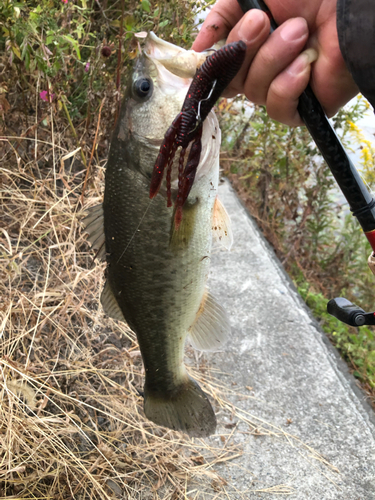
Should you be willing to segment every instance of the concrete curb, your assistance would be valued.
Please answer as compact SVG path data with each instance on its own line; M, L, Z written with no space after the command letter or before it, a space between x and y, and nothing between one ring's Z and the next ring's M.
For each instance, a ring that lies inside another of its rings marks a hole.
M225 307L230 317L234 336L225 351L208 356L216 377L228 387L234 386L236 391L227 395L233 405L232 420L228 417L228 412L218 411L219 432L227 435L225 445L218 435L210 438L215 446L238 446L244 452L241 457L216 468L227 482L226 491L230 498L277 498L291 496L296 499L327 500L375 500L375 416L347 368L310 313L270 247L228 183L224 182L219 189L219 195L231 217L234 236L234 244L230 253L217 250L213 252L209 285L214 294ZM227 428L236 423L235 432Z

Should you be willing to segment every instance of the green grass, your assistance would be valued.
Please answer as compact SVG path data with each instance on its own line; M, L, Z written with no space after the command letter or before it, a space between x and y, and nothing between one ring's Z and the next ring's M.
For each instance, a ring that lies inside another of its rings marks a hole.
M296 283L298 291L315 316L320 322L322 328L328 335L332 342L340 351L342 355L353 366L353 375L363 383L368 383L371 388L375 388L375 344L374 333L370 328L366 327L354 328L346 325L327 313L327 305L328 299L324 297L321 293L315 293L310 290L310 285L306 282L301 283Z

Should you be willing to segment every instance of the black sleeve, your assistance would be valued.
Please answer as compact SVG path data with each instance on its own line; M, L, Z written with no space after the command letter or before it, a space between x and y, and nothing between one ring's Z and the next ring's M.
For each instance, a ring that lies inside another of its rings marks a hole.
M361 92L369 101L375 109L375 4L374 0L338 0L337 7L337 28L340 47L342 54L348 68Z

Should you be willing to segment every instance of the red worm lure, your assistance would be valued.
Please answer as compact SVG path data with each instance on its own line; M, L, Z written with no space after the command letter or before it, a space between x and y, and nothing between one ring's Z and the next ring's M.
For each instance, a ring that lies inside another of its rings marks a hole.
M157 158L152 175L150 190L150 198L154 198L157 194L161 185L165 168L167 169L166 175L168 206L172 206L171 193L171 176L173 161L177 148L181 148L179 160L178 181L178 190L175 205L175 226L177 230L182 220L182 208L192 187L199 162L202 147L201 142L203 122L222 93L239 70L245 58L246 46L244 42L240 41L226 45L208 57L196 73L189 88L181 110L172 123L166 133ZM185 167L184 162L186 150L191 141L193 141Z

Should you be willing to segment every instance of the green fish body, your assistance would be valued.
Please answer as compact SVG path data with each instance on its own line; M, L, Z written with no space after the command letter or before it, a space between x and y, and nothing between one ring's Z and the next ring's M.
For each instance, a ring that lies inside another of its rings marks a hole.
M183 361L186 337L190 334L193 344L199 348L212 349L221 347L229 334L229 323L224 311L207 290L206 283L209 271L213 226L220 226L220 234L228 235L229 229L225 214L216 198L219 170L220 131L216 117L212 112L204 123L201 159L193 186L184 207L181 226L176 231L174 223L174 208L167 207L165 183L154 200L149 197L151 176L160 145L168 127L181 108L190 80L170 72L155 56L154 49L156 44L160 54L165 44L153 35L137 62L123 102L119 119L111 144L106 172L104 202L91 213L86 222L91 241L107 260L107 280L101 299L105 311L112 317L126 321L137 336L145 369L144 407L146 416L157 424L170 428L184 431L193 436L208 436L216 430L216 418L208 398L198 385L188 374ZM172 197L177 195L177 164L172 172ZM104 221L104 238L99 231ZM192 52L176 48L181 54Z

